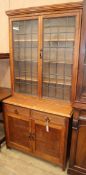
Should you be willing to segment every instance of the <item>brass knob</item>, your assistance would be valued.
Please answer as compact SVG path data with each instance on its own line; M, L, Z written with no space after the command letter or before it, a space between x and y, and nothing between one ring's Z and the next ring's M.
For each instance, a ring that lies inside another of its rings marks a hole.
M19 114L17 108L15 111L15 114Z
M29 137L30 140L31 138L31 134L30 132L28 137Z
M45 120L47 121L45 122L50 122L50 120L48 116Z

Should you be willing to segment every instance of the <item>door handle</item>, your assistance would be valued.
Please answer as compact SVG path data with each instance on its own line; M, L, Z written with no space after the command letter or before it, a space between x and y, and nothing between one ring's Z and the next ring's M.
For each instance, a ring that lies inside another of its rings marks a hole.
M44 50L40 49L40 59L44 58L43 57L43 51Z

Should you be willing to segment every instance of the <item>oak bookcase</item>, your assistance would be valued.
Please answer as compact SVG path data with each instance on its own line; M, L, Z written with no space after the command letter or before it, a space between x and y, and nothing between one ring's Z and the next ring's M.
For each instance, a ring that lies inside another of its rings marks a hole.
M9 17L10 43L10 57L11 77L12 93L12 97L4 101L4 112L5 120L6 136L7 146L11 148L15 148L44 159L59 165L64 169L66 164L67 147L68 139L68 132L70 120L72 116L72 103L76 96L76 86L77 82L78 62L79 53L80 35L81 23L82 9L82 3L71 3L67 4L55 5L39 7L16 10L6 12Z

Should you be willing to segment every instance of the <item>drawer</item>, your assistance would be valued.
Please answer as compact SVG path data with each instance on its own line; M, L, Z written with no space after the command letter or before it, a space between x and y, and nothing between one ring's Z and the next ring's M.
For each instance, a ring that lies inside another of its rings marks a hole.
M57 115L47 113L43 112L35 111L36 110L31 110L31 117L36 120L40 120L44 122L47 120L51 123L57 124L60 125L65 125L66 118L65 117L61 117Z
M13 105L5 104L4 108L5 106L5 111L8 113L12 113L16 115L19 115L30 116L30 110L26 108L21 107Z

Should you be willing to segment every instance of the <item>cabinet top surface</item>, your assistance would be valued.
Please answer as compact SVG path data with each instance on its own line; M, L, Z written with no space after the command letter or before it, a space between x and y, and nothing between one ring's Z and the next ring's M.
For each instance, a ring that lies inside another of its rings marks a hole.
M4 88L0 87L0 101L1 101L6 98L10 96L11 96L11 92L9 88Z
M61 115L59 116L71 118L72 110L72 105L68 102L59 101L46 99L40 99L36 97L26 96L15 94L15 95L11 97L4 100L3 102L6 103L14 105L23 107L32 109L44 112L51 113L57 115Z

